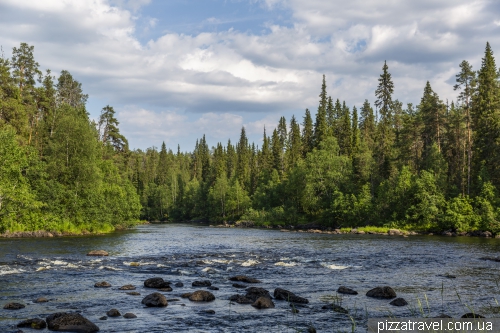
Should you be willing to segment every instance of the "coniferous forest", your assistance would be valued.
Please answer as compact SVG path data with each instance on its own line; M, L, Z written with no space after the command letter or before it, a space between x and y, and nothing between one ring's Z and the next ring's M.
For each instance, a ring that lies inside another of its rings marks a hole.
M349 106L339 98L328 96L325 75L321 84L318 109L290 119L282 117L273 132L263 129L262 142L250 143L243 127L238 142L219 143L214 147L209 147L204 136L198 139L191 154L167 149L164 142L160 149L130 150L126 138L120 133L113 106L104 107L98 120L92 122L85 107L87 98L80 83L67 71L62 71L57 79L48 71L43 74L34 58L34 47L24 43L13 49L12 59L0 58L0 231L51 230L76 232L89 231L107 231L143 220L177 221L202 220L217 222L242 220L253 221L258 225L315 223L330 227L380 226L427 231L462 231L485 230L500 233L500 74L491 47L487 42L480 69L476 70L465 60L457 66L455 101L443 101L427 81L420 96L415 96L415 104L399 102L387 62L383 65L375 93L358 106Z

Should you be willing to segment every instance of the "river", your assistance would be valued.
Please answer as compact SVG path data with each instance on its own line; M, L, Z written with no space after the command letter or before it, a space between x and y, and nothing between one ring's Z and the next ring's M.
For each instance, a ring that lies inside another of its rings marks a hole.
M302 233L255 229L217 228L190 224L142 225L134 229L100 236L24 239L0 239L0 332L14 331L17 323L27 318L44 317L52 313L77 311L99 326L101 332L304 332L310 324L320 332L351 332L353 321L357 332L365 332L368 317L411 317L434 316L444 313L456 317L472 310L488 317L498 316L500 295L500 262L482 260L481 257L497 257L500 251L500 239L426 236L340 235ZM233 287L228 278L235 275L246 275L263 281L258 286L273 292L275 288L283 288L308 299L310 303L294 315L286 302L275 300L276 308L258 310L251 306L229 302L229 297L237 293L244 294L244 290ZM168 299L177 299L164 308L146 308L140 303L143 297L155 290L143 288L143 281L151 277L161 277L173 283L182 282L184 287L173 287L173 292L164 292ZM204 304L190 302L179 295L201 288L191 288L192 281L209 279L219 290L211 291L217 300ZM390 306L388 301L364 296L370 288L390 285L410 305L401 307ZM113 318L98 320L112 307L123 313L133 312L137 319ZM349 310L350 316L322 309L324 305L334 302ZM131 296L117 288L126 284L134 284L142 296ZM340 285L358 290L358 295L337 295L336 290ZM100 249L108 251L110 257L87 257L86 252ZM24 303L26 307L20 310L4 310L2 306L10 302ZM104 280L112 284L111 289L94 288L95 283ZM39 297L50 299L48 303L33 303ZM207 309L214 310L215 314L206 313ZM36 331L22 328L25 333Z

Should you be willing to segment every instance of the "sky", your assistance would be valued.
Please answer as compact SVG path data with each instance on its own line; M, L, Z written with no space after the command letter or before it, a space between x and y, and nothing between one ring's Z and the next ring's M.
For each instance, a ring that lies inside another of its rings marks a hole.
M179 143L182 151L192 151L196 140L205 134L210 147L218 142L237 141L243 125L250 140L261 145L264 125L269 135L283 115L288 123L293 114L301 123L307 107L314 115L318 106L322 75L326 75L327 91L334 100L338 98L349 106L360 107L366 98L373 104L379 75L386 60L395 85L394 98L406 103L419 103L426 81L430 81L432 87L443 101L456 99L457 93L453 89L460 62L466 60L479 70L487 40L495 51L500 53L500 0L379 0L375 1L355 0L193 0L189 1L173 0L0 0L0 41L5 57L10 57L12 49L24 41L35 47L35 57L42 70L50 69L57 76L61 70L68 70L90 96L86 107L93 119L97 118L105 105L114 106L121 131L128 139L131 148L143 149L161 146L162 141L175 152Z

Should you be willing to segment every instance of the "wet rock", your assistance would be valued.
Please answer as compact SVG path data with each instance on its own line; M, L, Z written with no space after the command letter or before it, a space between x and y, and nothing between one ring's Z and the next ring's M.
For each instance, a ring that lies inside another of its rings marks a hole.
M134 296L137 296L142 295L138 292L127 292L126 294Z
M87 253L87 256L108 256L109 254L109 253L103 250L94 250Z
M47 326L49 330L56 331L70 332L91 333L99 331L98 327L88 319L77 313L71 313L59 312L61 313L50 314L46 319Z
M34 303L40 303L49 302L49 300L43 297L41 297L37 298L35 301L34 299Z
M198 290L194 292L193 292L189 298L190 301L199 302L208 302L213 301L215 300L215 296L210 292L203 290Z
M107 288L111 287L111 284L105 281L103 281L95 283L94 287L97 288Z
M174 286L180 288L184 286L185 285L181 282L176 282Z
M167 299L168 302L176 302L181 300L179 299L174 299L176 298L172 299Z
M438 275L438 276L446 278L452 279L456 278L456 276L451 274L447 274L449 273L442 275Z
M164 292L171 292L173 289L170 287L163 287L165 288L160 288L157 290Z
M207 289L212 290L219 290L219 288L215 286L210 286L208 287L207 288Z
M357 295L358 293L358 292L352 289L348 288L344 286L340 286L337 290L337 292L342 294Z
M253 300L248 298L242 295L235 294L237 295L233 295L228 299L231 301L241 304L251 304L255 301Z
M246 289L246 293L245 297L250 299L254 301L254 302L260 297L266 297L270 299L271 299L270 293L266 289L257 287L250 287Z
M402 235L402 232L400 230L396 229L390 229L388 232L389 235Z
M478 259L485 260L499 262L500 262L500 258L496 257L482 257Z
M289 302L306 304L310 302L306 299L302 297L300 297L289 291L284 289L278 288L277 287L274 291L274 295L275 299L280 300L284 300Z
M211 282L208 280L205 280L201 281L196 281L192 282L192 287L207 287L211 286Z
M259 309L270 308L274 308L275 306L273 302L270 298L262 296L258 298L257 299L254 303L250 304L255 308Z
M463 318L487 318L479 314L475 313L467 313L460 317Z
M108 317L107 316L103 316L98 319L100 320L107 320Z
M397 306L404 306L408 305L407 301L405 299L401 298L397 298L395 299L389 303L390 305Z
M138 317L135 314L131 313L126 313L122 316L127 319L133 319Z
M147 306L148 307L164 307L168 305L168 303L166 297L160 293L156 292L146 296L142 301L141 303Z
M215 311L211 309L207 309L209 310L205 310L204 313L209 314L215 314Z
M13 302L11 303L6 304L3 308L9 310L17 310L25 308L25 305L24 305L20 303Z
M43 329L47 327L46 322L42 319L38 318L35 318L31 319L25 320L16 325L18 326L16 327L26 327L36 329Z
M392 288L388 286L383 286L385 287L377 287L370 290L366 293L366 296L376 298L387 299L396 298L397 296L395 292Z
M170 282L162 280L164 279L160 277L155 277L153 278L152 278L145 280L144 285L145 287L150 288L155 288L157 289L162 288L166 288L170 286Z
M322 306L322 309L325 310L330 310L339 313L346 314L349 312L346 309L336 304L329 304Z
M126 285L125 285L119 288L119 290L136 290L136 287L130 284Z
M316 329L312 326L309 326L307 330L307 333L317 333Z
M239 276L234 276L229 278L230 281L244 282L247 283L261 283L261 281L256 279L252 278L242 275L237 275Z
M191 297L192 293L183 293L182 295L181 293L181 298L187 298Z
M106 312L107 316L112 317L117 317L121 316L121 312L120 314L119 310L113 308Z
M238 288L246 288L247 286L242 284L236 283L232 284L233 287Z

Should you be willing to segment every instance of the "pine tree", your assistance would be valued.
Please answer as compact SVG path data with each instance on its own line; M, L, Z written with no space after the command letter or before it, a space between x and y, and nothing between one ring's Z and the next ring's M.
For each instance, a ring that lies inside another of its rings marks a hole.
M476 175L479 175L480 169L484 167L487 176L489 176L494 186L500 186L500 168L497 167L500 163L500 101L499 76L490 44L487 42L484 57L482 60L482 65L479 71L477 83L478 87L473 103L472 118L475 131L474 144L475 148L474 157L475 161Z
M359 149L360 139L360 132L358 126L359 126L358 121L358 114L356 106L353 107L352 129L352 143L351 145L353 154L357 153Z
M327 100L326 86L325 75L323 75L323 80L322 85L321 92L319 96L320 100L316 116L316 120L314 128L314 147L318 147L321 141L323 141L328 135L328 128L326 116Z
M241 185L245 189L249 189L250 183L250 166L249 168L250 160L250 151L245 129L246 128L242 127L239 141L236 147L236 156L237 160L236 169L236 175Z
M455 76L457 84L454 86L454 90L462 90L457 99L464 104L465 117L467 133L467 140L466 144L467 156L467 194L470 195L471 175L472 151L473 141L472 143L471 108L472 100L476 85L476 72L472 70L472 66L465 60L459 65L461 72Z
M301 142L300 127L293 115L290 122L290 129L288 141L288 147L286 151L287 153L288 170L291 170L301 158Z
M314 146L314 139L313 124L311 115L309 110L307 109L306 108L304 119L303 117L302 134L302 152L304 159L308 152L312 151L312 150Z

